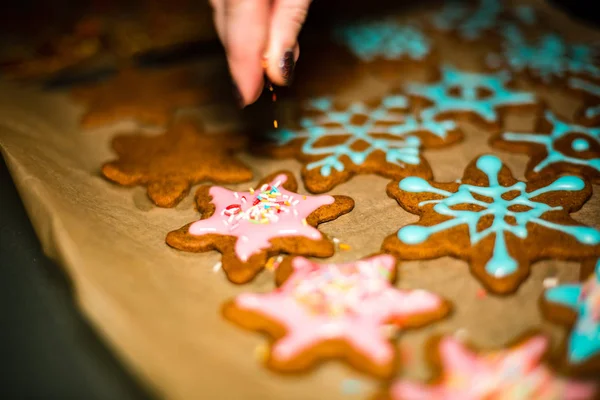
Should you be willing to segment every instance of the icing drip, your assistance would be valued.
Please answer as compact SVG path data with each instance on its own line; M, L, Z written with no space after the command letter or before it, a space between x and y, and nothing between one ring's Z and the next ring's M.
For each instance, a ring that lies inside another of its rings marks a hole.
M585 74L596 78L600 76L600 69L595 64L594 59L597 55L591 46L579 44L574 45L566 43L562 37L556 34L547 34L543 36L534 44L529 43L524 37L518 27L514 25L507 25L502 32L504 38L503 49L503 57L511 69L518 72L522 72L526 70L540 78L543 82L548 83L557 78L567 78L569 74Z
M379 57L389 60L395 60L405 57L416 60L421 60L431 52L431 44L429 40L421 30L415 27L409 26L404 26L394 21L378 21L340 27L333 33L337 40L349 48L358 57L364 61L372 61Z
M548 340L542 336L535 336L515 348L479 355L471 351L458 340L446 337L440 343L438 349L442 364L443 374L439 383L430 386L404 381L400 381L393 385L390 392L392 399L473 400L487 399L508 400L520 399L525 400L539 399L552 400L582 400L591 398L598 388L594 384L569 380L555 376L552 371L540 362L548 347Z
M578 318L569 337L568 350L568 354L569 360L573 363L581 363L596 355L600 355L600 258L596 263L594 274L592 274L584 284L573 284L561 285L550 289L545 292L545 298L548 302L558 304L570 308L578 314Z
M420 163L420 154L421 140L414 134L425 131L444 139L450 132L458 127L454 121L436 121L431 117L416 118L398 110L407 108L407 99L403 96L386 96L379 106L372 109L362 102L354 102L342 111L335 110L332 101L327 98L317 98L307 102L306 109L320 112L318 117L304 118L299 122L303 129L299 131L286 129L273 132L271 136L281 145L298 138L306 138L301 150L304 154L323 157L322 159L308 164L306 169L320 168L320 175L327 177L333 170L344 171L345 167L341 159L345 155L356 165L364 163L368 156L375 151L385 152L387 162L402 166L406 164L416 165ZM322 137L348 136L343 143L327 146L314 146ZM367 143L367 147L362 150L353 150L353 145L359 142ZM355 116L366 116L366 121L359 125L353 122ZM385 134L393 138L374 138L373 134ZM386 122L385 127L378 124Z
M563 225L545 220L541 217L549 211L562 210L561 206L553 207L534 200L541 194L557 191L580 191L585 187L584 180L574 176L563 176L546 186L528 193L524 182L518 182L510 186L502 186L498 181L498 175L503 165L496 156L484 155L477 160L476 167L488 177L488 186L476 186L468 184L461 184L455 193L436 188L422 178L410 177L404 179L398 184L401 190L412 193L430 193L444 196L442 200L427 200L419 203L419 207L434 203L433 211L451 218L434 226L409 225L400 229L397 235L400 240L407 244L419 244L426 240L433 234L461 225L467 225L472 246L490 235L494 235L494 247L491 257L485 266L486 272L495 277L505 277L517 271L518 263L510 254L506 246L505 235L509 233L523 239L528 236L527 224L535 224L570 235L583 244L594 245L600 243L600 232L592 228L583 226ZM493 215L493 223L487 228L479 231L477 227L482 218ZM454 207L460 205L481 206L481 211L458 210ZM511 211L510 207L519 205L528 207L527 211ZM504 199L503 195L510 192L518 192L517 196L509 200ZM490 202L475 199L474 194L491 199ZM514 217L515 224L508 223L506 217Z
M569 78L568 85L572 88L581 90L590 94L593 96L600 98L600 86L596 85L592 83L581 79L575 78ZM595 106L591 106L586 109L584 114L586 118L594 118L600 116L600 105Z
M447 65L442 68L442 77L440 81L430 84L421 84L413 83L406 86L408 93L430 100L433 104L422 112L422 118L433 119L445 113L458 112L470 112L474 113L488 122L494 122L498 121L497 108L507 106L535 104L535 97L532 93L507 90L506 85L510 79L510 75L505 71L489 74L464 72ZM482 91L487 91L489 95L478 95Z
M362 355L381 365L393 361L394 349L389 343L381 328L391 321L403 321L410 317L433 312L442 305L442 300L437 296L422 290L398 290L388 282L395 267L395 259L387 254L345 264L328 264L320 265L298 256L293 261L294 272L280 288L265 294L244 293L236 298L236 307L258 312L274 320L286 328L286 335L273 344L272 357L281 360L289 360L322 341L332 339L344 340ZM398 327L402 326L402 322L397 322Z
M306 217L320 207L334 202L334 198L330 196L302 196L287 190L279 186L287 180L286 175L279 175L274 181L267 185L263 185L258 191L240 192L234 192L221 187L213 186L209 192L212 197L212 202L215 206L215 212L211 217L197 221L190 226L189 233L193 235L217 234L237 237L235 252L239 259L245 262L250 256L270 247L270 240L277 237L302 236L315 240L320 240L322 236L319 231L306 223Z
M549 166L556 163L566 163L590 167L600 172L600 157L588 159L581 158L564 154L560 150L555 147L556 142L565 136L571 133L585 134L586 138L578 138L571 143L571 148L578 153L589 150L592 142L600 145L600 128L591 128L572 124L562 121L558 118L550 111L545 111L545 119L553 125L552 132L548 135L533 133L515 133L509 132L501 134L502 139L511 142L524 142L543 145L546 150L547 156L536 165L532 170L537 173Z

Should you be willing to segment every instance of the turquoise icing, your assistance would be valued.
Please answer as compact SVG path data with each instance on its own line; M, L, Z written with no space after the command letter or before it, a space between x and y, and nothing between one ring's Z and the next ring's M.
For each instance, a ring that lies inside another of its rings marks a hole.
M596 97L600 98L600 86L594 84L590 82L577 78L573 78L569 79L568 84L571 88L582 90ZM588 118L594 118L600 116L600 104L595 106L588 107L585 111L584 115Z
M415 165L420 163L420 151L421 143L418 137L411 135L425 130L443 139L451 131L458 127L454 121L437 121L425 118L418 118L398 110L407 108L408 102L406 97L398 95L385 96L379 106L370 108L362 102L354 102L341 112L333 108L333 102L328 98L314 98L307 103L305 109L320 111L320 116L301 119L300 123L303 129L298 131L285 129L272 132L271 136L281 145L285 144L296 138L306 138L301 150L305 154L325 157L306 166L309 170L320 168L321 175L329 176L333 170L342 171L346 168L340 158L346 155L356 165L362 164L372 152L379 150L385 153L387 162L400 165L409 164ZM343 143L330 146L315 146L319 139L332 136L348 136ZM367 119L361 126L351 122L356 115L366 115ZM351 146L360 141L367 143L368 147L363 150L354 150ZM374 138L372 134L386 134L394 138ZM377 125L385 121L385 126Z
M533 25L536 21L536 14L534 8L530 6L523 5L519 5L514 8L514 13L519 20L521 22L527 25Z
M433 18L432 22L436 28L443 31L456 30L459 35L463 38L471 40L479 38L485 32L495 27L503 9L502 1L496 0L481 0L477 9L472 14L464 1L459 0L447 2L440 13L436 14Z
M600 353L600 258L596 263L595 272L585 284L571 284L561 285L547 290L544 295L548 302L555 303L570 308L578 314L578 318L569 337L568 346L568 357L571 362L576 363L584 362L591 357Z
M504 41L503 46L503 57L511 69L523 73L526 69L547 83L556 78L566 78L568 74L585 74L595 77L600 77L600 69L595 64L593 59L597 56L591 46L579 44L569 44L560 36L556 34L545 34L534 44L529 43L516 25L507 25L503 30Z
M389 60L399 59L405 57L416 60L421 60L431 52L431 43L424 33L420 29L410 26L405 26L393 21L379 21L339 27L335 30L334 35L337 40L346 46L358 57L364 61L373 61L375 58L380 57Z
M555 143L564 136L570 133L577 133L585 135L587 139L579 138L573 141L571 145L572 149L578 152L587 151L590 147L591 142L600 144L600 128L593 128L573 124L562 121L558 118L550 111L545 111L545 117L553 126L552 131L549 135L534 133L517 133L509 132L501 134L502 139L512 142L524 142L545 145L547 156L537 164L533 169L534 172L538 173L548 166L557 163L568 163L577 165L588 166L600 172L600 157L589 159L585 159L567 155L555 148Z
M590 145L588 141L582 138L578 138L573 141L571 146L573 150L580 152L588 150L590 147Z
M518 267L517 261L510 255L506 245L505 234L509 233L523 239L528 236L527 224L537 224L570 235L580 242L589 245L600 244L600 232L590 227L558 224L540 218L547 212L563 209L559 206L553 208L547 204L535 201L536 197L545 193L557 191L579 191L585 188L584 181L576 176L563 176L546 186L528 193L524 182L518 182L510 186L502 186L498 181L498 176L503 164L496 156L484 155L477 160L476 167L488 177L488 186L476 186L468 184L461 184L455 193L436 188L424 179L416 177L408 177L399 182L399 189L412 193L430 193L445 197L440 200L427 200L419 203L419 207L429 204L434 204L433 210L437 213L451 218L436 225L430 226L409 225L400 229L397 234L399 240L410 245L424 242L433 234L461 225L468 225L471 245L474 245L490 235L494 235L495 241L492 255L485 267L487 273L495 277L504 277L515 272ZM492 226L478 232L477 225L482 218L490 215L494 217ZM473 205L481 207L482 211L457 210L453 208L459 205ZM506 200L501 196L510 192L518 192L517 196L511 200ZM527 206L527 211L511 211L510 207L517 205ZM490 202L475 199L474 194L490 198ZM513 217L515 221L514 225L507 222L506 217Z
M434 103L422 112L422 116L432 119L445 112L472 112L489 122L494 122L498 120L497 108L504 106L535 104L535 97L533 93L515 91L507 89L506 84L510 79L510 75L504 71L489 74L466 72L461 71L447 65L442 68L442 76L440 81L430 84L411 83L406 86L408 93L426 98ZM478 98L478 89L489 91L490 95L482 98ZM449 92L454 88L459 89L459 93L455 96Z

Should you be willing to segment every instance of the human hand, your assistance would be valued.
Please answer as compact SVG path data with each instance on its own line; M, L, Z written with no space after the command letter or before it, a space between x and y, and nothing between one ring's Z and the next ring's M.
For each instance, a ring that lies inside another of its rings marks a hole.
M214 20L218 35L226 50L229 67L242 106L252 103L259 97L264 86L263 75L265 71L269 80L278 85L290 85L294 67L299 55L299 49L297 38L307 13L311 0L210 0L214 10Z

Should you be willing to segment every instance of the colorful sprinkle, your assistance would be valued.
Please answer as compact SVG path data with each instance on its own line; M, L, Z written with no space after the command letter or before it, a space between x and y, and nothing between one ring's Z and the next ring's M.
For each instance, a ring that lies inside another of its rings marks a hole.
M222 262L218 262L213 266L212 270L213 272L217 272L221 269L222 265Z

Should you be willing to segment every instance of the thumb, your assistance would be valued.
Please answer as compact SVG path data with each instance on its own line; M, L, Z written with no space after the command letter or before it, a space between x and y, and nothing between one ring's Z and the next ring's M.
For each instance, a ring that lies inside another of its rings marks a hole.
M270 31L266 54L267 60L267 65L266 72L270 80L277 85L289 85L292 80L294 67L299 55L299 48L297 44L297 38L300 31L305 20L311 0L275 0L272 10L272 14L269 32Z

